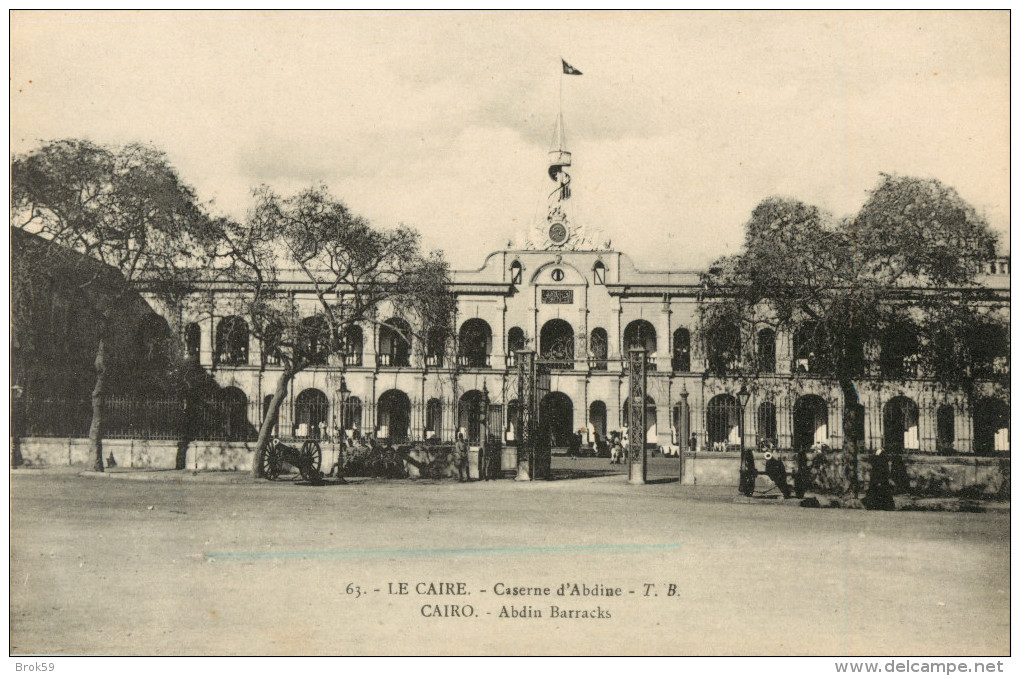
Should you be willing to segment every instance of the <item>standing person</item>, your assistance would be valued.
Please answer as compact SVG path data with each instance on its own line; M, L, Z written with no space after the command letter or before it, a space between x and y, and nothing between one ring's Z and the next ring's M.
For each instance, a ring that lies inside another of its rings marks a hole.
M460 482L464 482L468 480L469 476L468 469L468 445L464 438L463 433L458 433L458 438L455 444L455 462L457 467L458 477Z

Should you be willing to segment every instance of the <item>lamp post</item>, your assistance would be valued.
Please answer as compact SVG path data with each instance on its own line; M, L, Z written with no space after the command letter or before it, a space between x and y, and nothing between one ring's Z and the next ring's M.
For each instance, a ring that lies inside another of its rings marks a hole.
M753 455L748 463L747 461L749 453L746 451L744 441L744 416L746 407L750 397L750 392L746 389L746 384L742 384L741 388L737 394L738 400L740 407L738 428L740 437L740 457L738 490L745 495L749 496L753 495L754 487L754 478L752 471L754 466Z
M339 391L340 397L340 441L339 452L337 462L337 476L342 478L342 470L346 440L346 423L347 413L345 405L346 399L350 392L345 377L341 375Z
M745 446L744 441L744 416L747 404L750 398L750 393L747 389L745 384L743 384L737 394L738 399L740 406L739 433L740 435L740 446L742 452Z
M689 447L688 439L690 432L690 418L688 404L689 393L684 382L682 384L679 394L681 401L679 426L678 433L679 461L679 481L683 481L685 454Z

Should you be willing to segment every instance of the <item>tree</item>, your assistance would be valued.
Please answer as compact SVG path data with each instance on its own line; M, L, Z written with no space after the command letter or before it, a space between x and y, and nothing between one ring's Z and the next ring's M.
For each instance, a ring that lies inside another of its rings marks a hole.
M364 323L382 324L409 343L424 345L423 338L436 330L449 331L454 310L448 267L441 254L423 252L418 232L403 226L390 230L376 229L319 185L285 199L264 186L254 192L255 203L243 223L224 223L220 256L225 264L216 272L240 290L230 310L247 321L253 337L262 342L264 355L282 365L282 371L260 429L252 469L254 476L261 476L263 458L281 407L294 376L313 364L326 364L330 357L344 355L352 328ZM309 287L314 293L314 308L299 308L288 288L296 282Z
M92 392L92 420L89 434L92 469L103 471L102 442L110 340L127 305L134 300L140 287L171 306L189 294L196 272L200 270L213 230L192 189L184 184L163 153L146 145L134 144L118 147L100 145L84 140L63 140L51 142L12 161L11 225L41 237L49 246L23 249L28 258L20 263L33 272L17 280L17 284L32 285L44 274L58 270L66 276L76 261L82 261L74 275L80 287L101 286L95 361L95 383Z
M795 360L805 371L837 383L843 397L843 457L846 491L857 495L856 469L860 452L857 431L862 421L858 388L862 381L876 376L903 380L919 373L946 387L972 388L977 379L985 377L1000 350L990 349L984 337L989 327L1002 326L993 294L977 282L978 271L994 255L996 238L984 220L952 189L935 180L884 175L856 217L837 220L817 208L792 199L770 197L755 207L746 226L744 249L739 254L716 261L705 278L706 300L701 310L705 336L725 335L731 326L739 326L742 376L753 376L762 366L752 342L762 328L794 335ZM731 341L708 341L706 348L711 373L725 374L727 364L733 364Z

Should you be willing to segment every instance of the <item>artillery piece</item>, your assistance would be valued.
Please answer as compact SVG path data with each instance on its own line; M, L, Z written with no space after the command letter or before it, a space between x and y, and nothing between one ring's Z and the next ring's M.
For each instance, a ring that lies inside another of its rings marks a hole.
M261 467L263 476L270 480L276 480L282 472L284 464L288 464L298 469L301 477L310 482L321 482L323 478L321 470L322 452L318 442L311 440L305 441L300 449L283 443L278 439L274 438L267 447L262 459Z

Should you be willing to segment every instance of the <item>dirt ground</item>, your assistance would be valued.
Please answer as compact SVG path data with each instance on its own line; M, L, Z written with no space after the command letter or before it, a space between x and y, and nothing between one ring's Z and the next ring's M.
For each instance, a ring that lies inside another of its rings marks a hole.
M82 476L71 470L18 470L11 472L11 653L16 654L206 655L363 654L1002 655L1009 653L1009 513L1003 510L974 513L873 512L799 508L791 501L734 502L734 489L680 486L676 481L629 487L621 474L593 476L590 470L611 470L605 461L556 459L563 480L537 483L369 481L318 486L250 481L239 475L165 473L150 481ZM502 596L500 590L525 586L532 595Z

